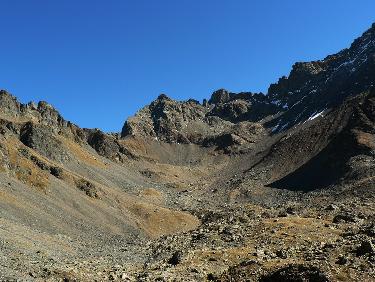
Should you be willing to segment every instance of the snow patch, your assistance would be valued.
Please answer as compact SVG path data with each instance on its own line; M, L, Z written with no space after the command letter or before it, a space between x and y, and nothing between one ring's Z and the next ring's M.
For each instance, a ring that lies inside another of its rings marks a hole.
M316 113L316 112L311 116L307 119L310 121L313 120L321 116L324 116L323 113L326 109L323 110L323 111Z
M273 100L275 101L271 101L270 103L277 106L282 107L284 109L288 108L287 103L284 103L280 100Z

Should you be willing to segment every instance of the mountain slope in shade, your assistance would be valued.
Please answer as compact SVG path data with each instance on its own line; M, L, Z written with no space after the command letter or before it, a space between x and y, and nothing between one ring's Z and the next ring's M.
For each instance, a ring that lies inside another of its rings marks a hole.
M336 54L328 56L324 60L305 63L295 63L289 77L283 77L276 84L272 84L269 88L268 93L273 102L286 108L285 112L278 120L276 131L293 126L325 110L336 106L349 96L353 96L369 90L369 88L375 85L375 24L359 38L355 40L349 48L343 50Z
M374 160L375 139L374 132L374 99L375 93L373 89L371 92L350 99L341 106L330 113L323 119L310 128L308 134L301 132L291 135L284 143L288 142L295 145L295 139L302 136L311 140L298 140L304 145L313 143L315 146L320 146L319 151L309 152L313 157L309 159L295 170L295 166L288 169L292 172L281 179L274 182L269 186L273 187L286 188L296 190L312 190L329 186L344 181L348 181L359 180L374 176L375 171L373 166ZM288 154L292 152L293 158L303 158L302 154L299 154L297 150L289 148ZM284 149L282 142L275 147L275 151ZM324 139L330 138L320 145L317 145L322 142L322 134ZM283 162L284 169L290 162ZM304 151L305 157L309 156ZM327 125L330 126L327 133Z

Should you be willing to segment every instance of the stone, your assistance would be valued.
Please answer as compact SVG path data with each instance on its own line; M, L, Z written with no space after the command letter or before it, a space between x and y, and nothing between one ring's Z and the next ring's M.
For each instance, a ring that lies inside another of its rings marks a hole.
M64 171L61 167L53 166L51 167L50 168L50 173L57 178L62 179L64 175Z
M330 282L329 278L318 268L313 266L312 267L303 265L289 265L274 272L263 276L260 280L262 282L286 281L305 281L326 282Z
M348 261L348 258L346 256L342 255L340 255L336 263L341 265L345 265Z
M277 257L282 258L280 259L285 259L289 256L288 255L287 251L286 251L282 249L281 250L277 250L276 253Z
M168 261L168 263L175 266L179 264L182 260L183 256L183 253L181 251L177 251L173 253L171 257Z
M108 278L110 279L108 280L114 281L118 279L117 275L115 273L111 273Z
M360 246L357 248L356 252L358 256L360 256L368 254L375 254L375 248L371 240L365 240L363 241L362 241Z
M336 205L332 204L331 204L327 206L326 209L328 211L333 211L338 209L338 207Z
M78 188L86 193L86 195L92 198L99 198L98 191L95 185L89 181L84 179L77 179L75 182L75 183L77 187Z
M333 223L345 223L349 222L354 223L359 221L358 217L354 214L350 213L338 213L333 219Z

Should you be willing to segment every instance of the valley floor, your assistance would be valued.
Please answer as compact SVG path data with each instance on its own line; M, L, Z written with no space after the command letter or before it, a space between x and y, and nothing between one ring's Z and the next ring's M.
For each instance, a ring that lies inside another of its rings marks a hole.
M304 277L310 281L372 281L375 276L375 249L371 241L375 236L375 215L374 187L372 179L319 191L304 193L267 187L263 175L266 170L256 171L257 177L248 177L249 158L255 158L256 152L245 155L227 155L219 154L213 150L192 145L164 144L152 141L146 144L128 140L128 148L137 146L138 159L121 164L116 164L89 151L75 155L79 161L64 165L65 170L90 180L97 189L98 197L90 197L65 181L50 177L50 183L45 189L29 186L3 173L0 180L1 207L0 228L0 273L2 281L104 281L108 280L129 281L294 281L299 277Z

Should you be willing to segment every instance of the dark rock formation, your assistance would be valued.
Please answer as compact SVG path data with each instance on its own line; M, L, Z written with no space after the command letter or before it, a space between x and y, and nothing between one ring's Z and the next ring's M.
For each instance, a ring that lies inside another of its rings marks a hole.
M373 176L374 166L373 167L375 145L374 141L375 113L374 109L375 101L375 90L369 93L350 99L314 127L311 127L306 130L302 130L292 135L283 142L279 142L273 149L275 156L278 160L273 159L272 162L279 162L283 169L288 169L291 173L269 185L275 187L302 190L311 190L328 186L339 182L359 179ZM306 158L311 158L296 169L295 165L298 160L300 161ZM279 157L284 151L288 156L288 160L284 161ZM324 142L324 139L328 141L328 143ZM314 153L315 149L319 153ZM296 159L293 165L293 159Z
M356 39L348 49L345 49L335 55L331 55L320 61L301 63L296 63L293 67L289 77L283 77L275 84L273 84L269 87L268 94L272 102L285 107L285 113L273 122L278 131L289 128L328 108L336 107L349 96L357 95L368 90L371 86L375 85L375 29L373 25L369 30L364 33L360 38Z
M119 152L119 146L116 142L114 138L105 134L99 130L95 130L94 132L88 135L88 141L87 139L88 144L96 150L100 155L105 156L109 158L115 158L116 156Z
M327 276L316 267L310 267L302 265L292 265L281 269L275 272L260 279L260 281L265 282L277 281L282 282L298 282L302 281L321 282L326 282L330 281Z
M174 265L174 266L178 264L182 261L183 255L181 251L177 251L175 252L174 252L172 256L168 261L169 264Z
M134 156L122 145L118 142L116 138L97 129L92 130L87 130L87 141L90 146L100 155L113 160L121 162L128 158L134 158Z
M375 248L371 240L364 240L358 248L356 252L358 256L360 256L368 254L375 254Z
M227 90L223 89L218 89L220 90L215 91L212 95L208 102L210 104L220 104L228 102L231 99L230 94Z
M79 189L86 193L86 195L92 198L97 198L99 197L97 188L96 187L93 183L84 179L79 179L75 181L75 183L78 189Z
M55 137L51 127L39 124L33 124L32 122L28 122L21 128L20 135L20 139L22 143L31 148L37 151L48 158L54 160L61 162L67 161L70 159L70 155L60 140Z

